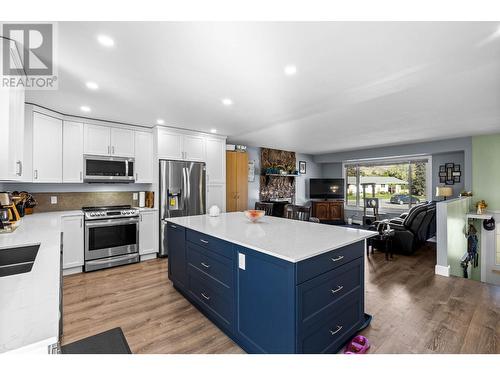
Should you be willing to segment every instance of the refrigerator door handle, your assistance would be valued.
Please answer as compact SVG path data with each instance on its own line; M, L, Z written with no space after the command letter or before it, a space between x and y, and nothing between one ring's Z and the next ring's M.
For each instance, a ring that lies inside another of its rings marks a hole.
M187 168L185 167L182 168L183 182L183 187L182 191L183 195L183 210L185 214L187 214L188 206L189 205L188 198L189 191L188 187L188 183Z

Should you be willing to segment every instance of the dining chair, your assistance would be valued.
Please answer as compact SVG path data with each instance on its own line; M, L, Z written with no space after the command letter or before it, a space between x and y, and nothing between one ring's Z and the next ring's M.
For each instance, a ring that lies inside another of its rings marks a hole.
M261 210L265 211L265 215L270 216L272 216L273 212L273 203L261 202L256 202L255 205L255 210Z
M302 206L290 204L289 204L285 206L285 218L296 220L305 221L309 221L309 220L311 216L311 207L307 206Z

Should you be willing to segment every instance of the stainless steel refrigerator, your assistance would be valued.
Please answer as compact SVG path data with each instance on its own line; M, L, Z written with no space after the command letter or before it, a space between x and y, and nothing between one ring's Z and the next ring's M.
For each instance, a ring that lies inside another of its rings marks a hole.
M159 194L160 216L160 251L159 256L164 257L168 255L167 247L168 239L166 235L166 223L165 219L174 217L198 215L206 213L206 170L205 163L162 160L160 160L159 167Z

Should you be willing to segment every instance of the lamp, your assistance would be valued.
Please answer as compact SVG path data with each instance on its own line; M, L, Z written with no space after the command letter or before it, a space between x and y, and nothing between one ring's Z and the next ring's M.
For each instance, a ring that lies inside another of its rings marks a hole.
M446 200L448 196L449 197L453 195L453 190L451 187L443 186L437 186L436 189L436 197L443 197L445 201Z

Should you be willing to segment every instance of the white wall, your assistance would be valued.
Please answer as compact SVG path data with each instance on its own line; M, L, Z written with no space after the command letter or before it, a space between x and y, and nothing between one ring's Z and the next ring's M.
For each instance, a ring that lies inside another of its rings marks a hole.
M306 175L301 175L296 178L296 204L302 205L303 204L310 200L309 193L309 180L312 178L322 178L322 169L320 164L314 162L312 155L302 154L296 154L297 170L299 169L299 161L306 161Z
M259 201L260 177L261 170L260 163L260 148L254 147L247 147L248 158L249 162L254 160L255 164L255 180L252 182L248 182L248 208L252 209L255 207L255 203Z

